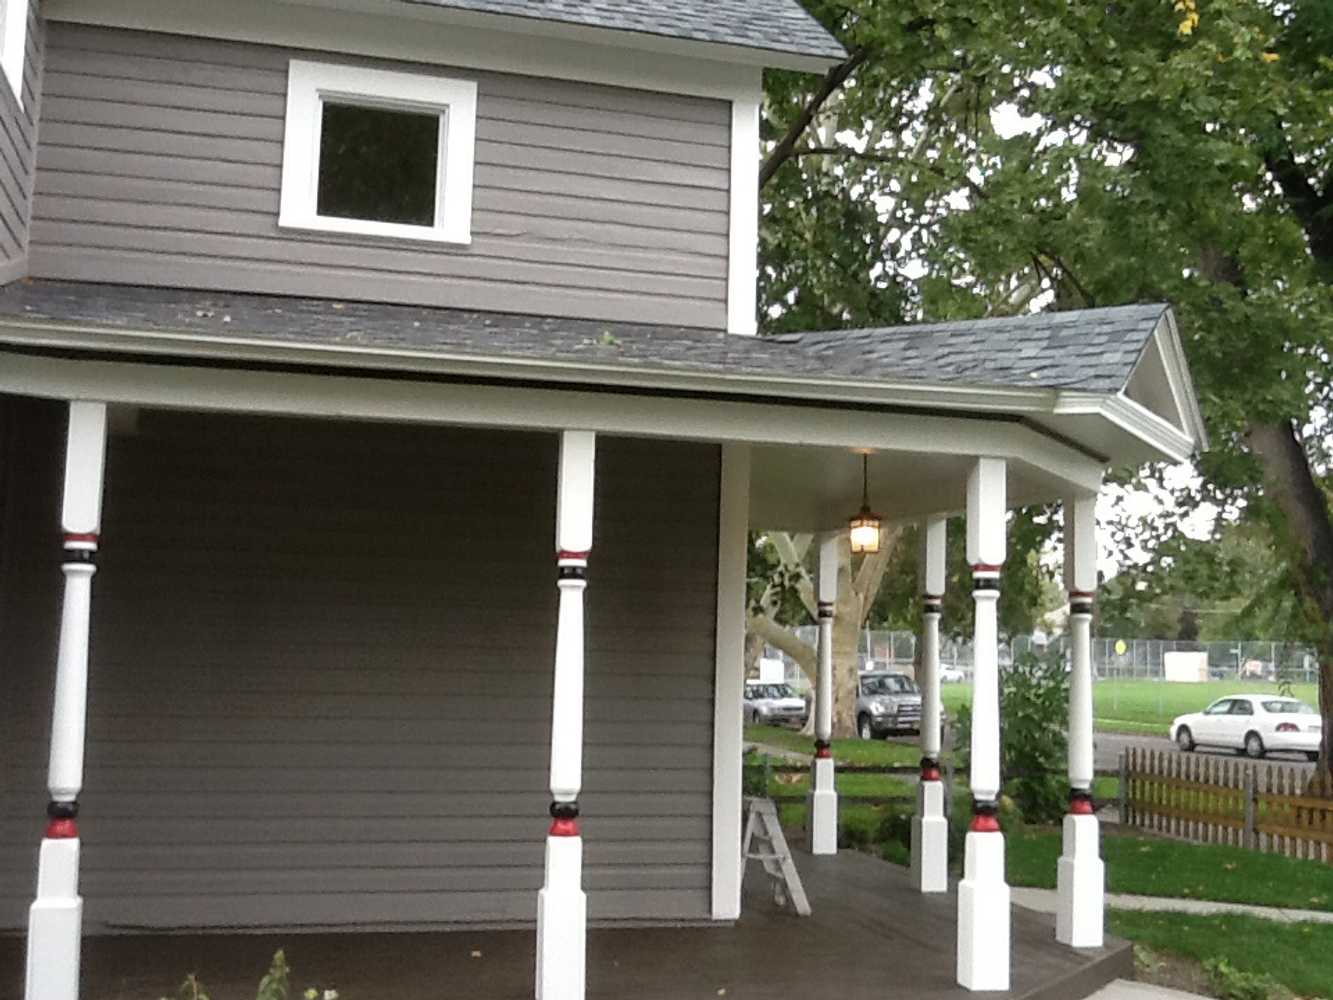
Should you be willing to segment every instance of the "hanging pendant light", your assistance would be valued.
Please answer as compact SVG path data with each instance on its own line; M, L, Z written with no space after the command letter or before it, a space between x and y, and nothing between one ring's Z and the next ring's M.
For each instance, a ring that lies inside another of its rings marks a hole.
M863 454L863 501L859 513L850 519L849 526L851 548L852 554L873 554L878 552L880 544L881 522L880 516L872 511L868 502L868 454Z

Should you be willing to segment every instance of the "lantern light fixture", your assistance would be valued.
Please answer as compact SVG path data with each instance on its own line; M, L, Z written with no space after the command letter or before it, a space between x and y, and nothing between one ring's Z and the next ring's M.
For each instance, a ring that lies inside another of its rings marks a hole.
M871 510L868 501L868 452L863 456L863 501L860 511L848 521L852 554L876 554L880 546L881 520L879 515Z

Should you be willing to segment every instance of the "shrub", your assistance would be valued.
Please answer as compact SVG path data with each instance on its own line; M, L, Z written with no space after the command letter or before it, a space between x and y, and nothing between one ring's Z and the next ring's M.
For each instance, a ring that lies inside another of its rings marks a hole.
M1067 785L1064 776L1067 760L1068 676L1062 654L1051 653L1041 656L1029 653L1018 657L1000 672L1001 746L1001 771L1006 789L1023 820L1036 823L1057 821L1067 809ZM956 743L962 768L970 768L971 704L962 706L958 714Z

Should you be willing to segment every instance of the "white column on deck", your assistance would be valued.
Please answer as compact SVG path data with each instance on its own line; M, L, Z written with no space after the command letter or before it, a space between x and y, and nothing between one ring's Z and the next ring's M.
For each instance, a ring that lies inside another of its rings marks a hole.
M48 779L50 798L46 831L40 848L36 897L29 914L25 995L28 1000L77 1000L80 965L82 901L78 891L80 842L77 824L78 802L83 776L92 580L99 540L106 436L106 404L75 401L70 403L62 515L64 592L55 681Z
M1057 866L1057 940L1075 947L1101 947L1104 940L1104 866L1099 854L1099 828L1091 793L1094 774L1091 628L1097 576L1096 494L1085 494L1067 499L1064 506L1065 580L1069 598L1071 647L1068 762L1071 793L1069 811L1063 822L1063 850Z
M940 774L941 730L941 703L939 670L940 624L946 577L947 520L943 517L930 517L921 526L922 544L918 567L923 607L922 640L918 683L922 693L921 744L921 774L911 832L911 857L913 882L922 893L947 892L948 824L944 808L944 788Z
M817 582L818 651L815 708L815 754L813 765L811 816L811 851L817 855L836 855L838 838L838 804L835 786L835 766L831 751L833 704L833 627L838 588L840 536L834 532L820 536Z
M1000 776L998 645L997 606L1002 565L1006 554L1006 463L1003 459L978 458L972 467L967 486L967 558L972 568L975 606L974 658L970 780L973 798L973 818L965 842L964 875L958 890L957 980L969 990L1008 990L1010 981L1010 893L1004 877L1004 840L997 817Z
M581 885L582 859L578 798L582 774L584 673L584 597L588 561L592 546L595 467L595 434L568 430L561 435L557 491L556 534L559 604L553 687L550 776L552 822L546 842L544 887L539 891L537 931L536 1000L584 1000L586 972L586 897Z

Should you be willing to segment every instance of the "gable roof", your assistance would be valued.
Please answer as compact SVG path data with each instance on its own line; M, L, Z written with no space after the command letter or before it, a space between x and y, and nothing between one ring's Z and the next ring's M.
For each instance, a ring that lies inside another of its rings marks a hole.
M838 61L847 57L844 48L795 0L655 0L651 4L638 0L402 0L419 5L666 37L678 40L717 44Z
M1118 392L1124 389L1167 309L1162 303L931 324L780 335L771 339L791 345L828 368L855 371L869 368L895 372L898 377L944 382L971 382L994 385L1076 389L1093 392Z

